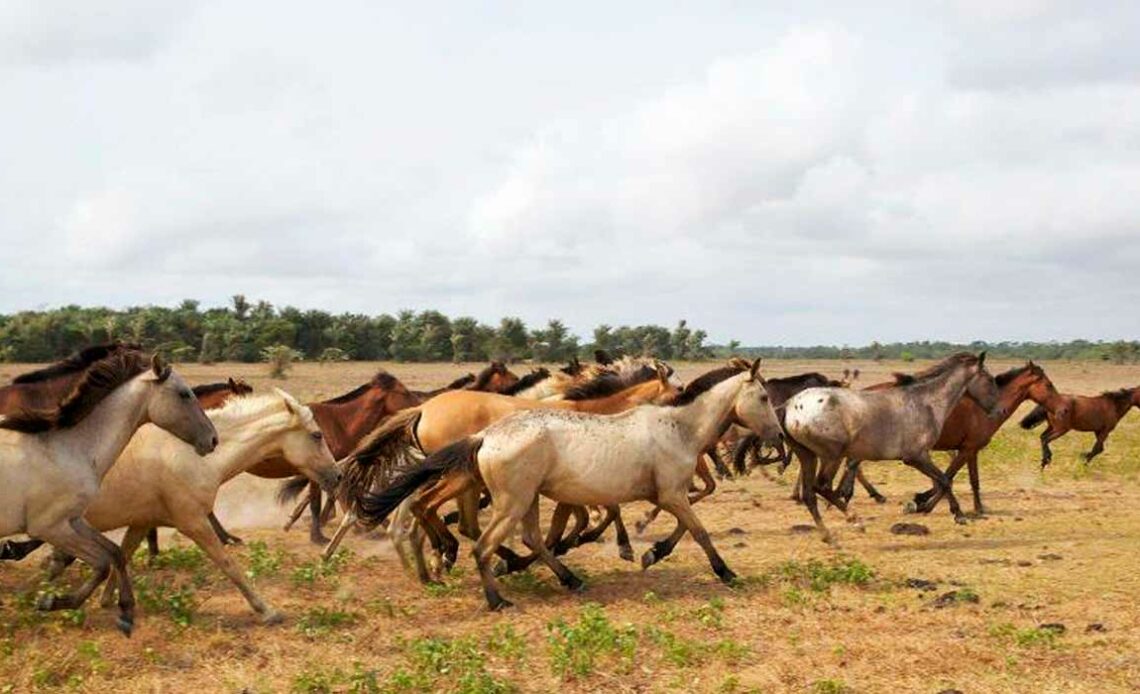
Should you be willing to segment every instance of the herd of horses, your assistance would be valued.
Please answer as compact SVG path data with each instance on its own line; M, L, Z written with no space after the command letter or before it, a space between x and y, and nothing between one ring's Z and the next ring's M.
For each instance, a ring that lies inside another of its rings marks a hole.
M1089 397L1059 393L1041 367L1031 362L993 377L985 367L985 354L958 353L925 370L861 389L854 386L858 371L836 381L816 372L766 380L756 361L735 358L683 385L669 366L657 360L595 354L595 364L573 360L562 369L537 368L520 378L500 362L429 393L413 391L384 370L348 394L304 405L282 390L257 395L241 380L190 387L171 367L133 343L92 346L52 366L19 376L0 390L0 537L27 536L0 543L0 559L20 560L45 543L53 549L45 566L53 579L78 557L93 571L72 593L45 593L37 606L45 610L78 608L104 583L103 605L118 605L117 626L129 636L134 622L134 600L127 562L145 538L151 554L158 554L156 527L174 527L197 544L236 586L265 623L282 619L260 596L225 546L239 542L212 512L219 487L241 473L283 480L281 500L301 498L286 528L310 509L310 536L330 557L349 530L385 525L405 566L425 582L435 581L458 560L459 541L449 526L475 542L474 555L489 608L507 607L497 577L542 562L572 591L583 583L558 557L615 526L619 557L635 560L620 505L635 501L651 501L654 509L636 524L639 532L662 510L676 518L676 529L641 555L643 569L667 557L686 533L694 537L720 581L735 580L693 508L716 488L715 470L721 477L760 465L800 463L795 496L804 504L825 541L835 542L820 513L819 498L854 519L850 506L857 479L877 502L886 500L861 474L865 461L900 461L930 478L931 488L913 496L912 510L929 514L944 496L956 521L967 522L951 485L963 465L969 472L975 513L983 514L977 455L1026 399L1037 405L1020 423L1025 429L1048 423L1041 436L1042 468L1051 462L1050 443L1071 430L1095 433L1086 461L1102 453L1108 435L1131 407L1140 407L1140 386ZM539 501L543 496L555 503L547 533L541 533ZM331 541L321 531L339 505L343 517ZM517 527L528 553L523 555L504 545ZM935 450L954 454L945 471L930 459ZM120 545L101 533L126 527ZM724 445L732 449L731 469L719 454ZM481 527L480 510L489 506L489 520ZM450 501L458 511L442 514Z

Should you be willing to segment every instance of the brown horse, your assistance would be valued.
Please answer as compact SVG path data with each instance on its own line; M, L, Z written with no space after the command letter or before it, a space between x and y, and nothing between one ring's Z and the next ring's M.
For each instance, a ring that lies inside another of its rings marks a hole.
M1000 418L991 418L972 396L963 397L951 411L932 450L954 452L954 457L945 472L951 483L963 465L967 466L972 490L975 514L982 515L984 510L980 495L980 482L978 470L978 455L989 443L1007 419L1027 398L1039 404L1046 402L1058 393L1042 368L1031 361L1024 366L1013 368L994 377L999 393L998 398L1001 414ZM936 488L914 495L913 510L924 513L929 513L943 496ZM853 470L859 470L859 461L849 461L847 471L841 484L840 497L847 502L853 494ZM868 389L880 390L913 382L913 376L898 374L895 381L873 386Z
M8 385L0 387L0 414L10 415L25 411L50 409L57 406L83 376L91 365L115 354L127 351L138 351L143 348L137 344L113 342L87 347L61 361L39 370L19 375Z
M361 477L347 472L355 467L378 466L369 479L382 479L412 464L418 455L433 453L454 442L479 431L513 413L533 409L565 410L598 414L611 414L621 412L640 404L671 400L679 390L669 382L668 370L661 364L656 378L595 399L538 401L494 394L457 391L442 394L418 407L402 412L388 420L369 436L346 462L345 479L354 478L357 484L343 486L342 498L357 500L370 491L373 484L359 484ZM470 491L475 491L475 501L482 482L468 471L454 469L413 500L411 511L420 522L435 547L447 561L454 562L459 543L439 517L438 510L446 502ZM467 537L478 536L477 507L468 493L462 515L461 530ZM422 558L417 558L417 567L422 567ZM514 553L507 553L508 561Z
M1053 456L1048 444L1071 430L1095 433L1095 442L1092 449L1083 455L1085 462L1090 462L1103 451L1106 439L1132 406L1140 408L1140 386L1133 388L1125 388L1115 391L1106 391L1098 396L1086 396L1062 394L1055 391L1021 420L1020 427L1028 430L1047 420L1048 424L1041 436L1042 458L1041 467L1047 467Z

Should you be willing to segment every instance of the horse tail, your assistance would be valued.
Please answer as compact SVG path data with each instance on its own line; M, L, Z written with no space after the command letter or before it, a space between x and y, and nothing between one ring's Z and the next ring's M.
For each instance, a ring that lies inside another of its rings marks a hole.
M411 467L422 459L414 432L422 412L421 406L401 410L383 420L344 458L339 463L341 478L335 493L336 498L351 506L362 495L370 491L374 486L394 473Z
M474 469L478 452L483 442L480 436L472 436L449 445L429 456L418 465L403 473L384 489L377 493L365 492L357 498L357 511L360 522L373 527L379 524L398 506L421 487L453 469Z
M299 475L288 479L282 483L279 487L276 497L278 504L284 505L296 499L304 490L308 488L310 481L306 476Z
M747 472L747 457L749 452L752 447L758 440L758 436L750 433L740 439L735 447L733 455L733 467L734 471L737 476L744 476Z
M1047 419L1048 412L1043 405L1037 405L1031 412L1020 421L1020 427L1027 430L1031 429Z

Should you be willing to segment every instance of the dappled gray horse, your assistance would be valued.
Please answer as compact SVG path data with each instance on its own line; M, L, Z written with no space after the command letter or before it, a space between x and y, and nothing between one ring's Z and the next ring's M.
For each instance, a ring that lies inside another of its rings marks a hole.
M998 416L998 390L992 377L984 367L985 351L978 355L959 353L914 376L913 382L891 389L876 391L860 391L841 388L809 388L792 397L786 404L785 427L792 446L800 459L803 500L826 541L831 542L831 536L820 516L816 498L817 492L845 512L846 504L834 494L826 481L833 476L844 458L855 460L899 460L927 475L948 500L956 521L966 522L948 479L931 461L930 453L951 410L967 392L992 416Z

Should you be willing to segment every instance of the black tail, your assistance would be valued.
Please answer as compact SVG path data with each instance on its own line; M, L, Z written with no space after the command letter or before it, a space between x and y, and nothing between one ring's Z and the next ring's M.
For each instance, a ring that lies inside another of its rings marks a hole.
M287 480L280 485L277 495L277 500L279 504L285 504L294 500L309 486L310 480L304 476L296 476Z
M366 525L374 527L383 521L404 500L424 485L452 469L465 468L472 469L475 465L476 456L483 440L478 437L469 437L449 445L426 458L423 462L399 476L380 493L364 493L358 497L357 506L359 520Z
M1027 430L1031 429L1047 419L1048 413L1045 407L1041 405L1037 405L1031 412L1020 421L1020 427Z

